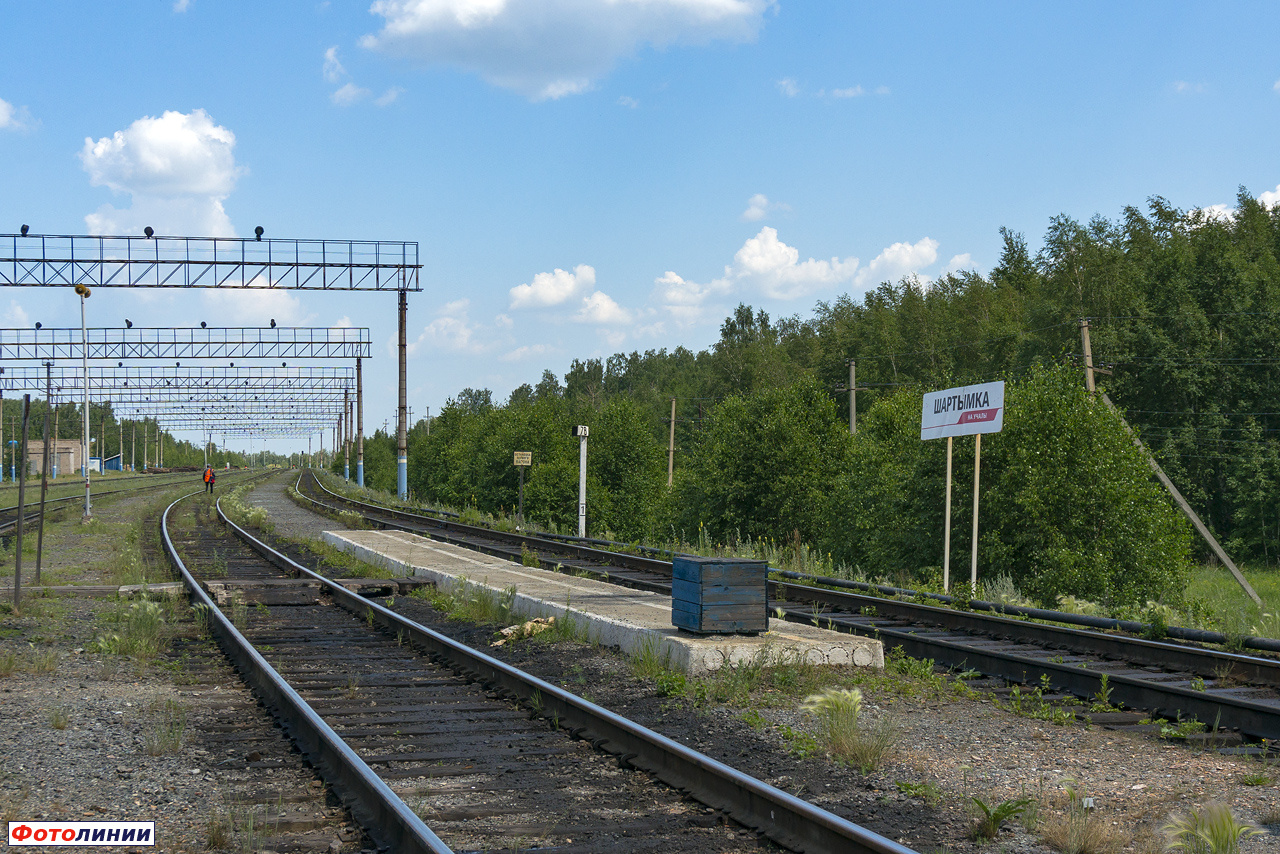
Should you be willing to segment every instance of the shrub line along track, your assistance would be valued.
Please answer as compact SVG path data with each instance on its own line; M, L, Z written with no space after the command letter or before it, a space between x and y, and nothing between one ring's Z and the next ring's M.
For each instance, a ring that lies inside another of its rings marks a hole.
M784 578L807 580L804 584L775 580L769 581L770 610L796 622L818 623L834 630L875 637L912 655L950 667L971 669L1012 682L1037 684L1046 679L1052 688L1084 699L1099 695L1106 685L1112 703L1174 719L1193 717L1216 728L1238 730L1247 739L1280 740L1280 661L1164 641L1156 641L883 598L830 587L854 587L854 583L786 572ZM591 572L603 580L657 592L670 593L671 563L653 558L609 552L570 542L498 531L356 501L331 492L308 472L299 481L300 495L332 512L354 509L375 525L414 532L518 561L532 549L544 568ZM302 493L303 480L324 492L324 501Z
M383 780L481 773L431 766L433 760L502 765L493 774L514 773L523 786L540 775L563 787L565 771L550 766L576 751L573 786L594 785L616 799L622 786L616 779L585 783L582 752L588 742L591 764L603 759L596 751L616 757L618 766L641 770L788 847L798 851L867 854L914 854L908 849L401 616L313 572L267 546L218 513L223 525L243 543L223 568L228 586L253 580L296 578L294 590L317 590L291 602L242 612L243 633L217 607L181 556L167 525L177 501L162 516L164 546L198 604L208 608L210 630L249 684L272 709L304 754L317 766L379 845L401 852L446 852L450 850ZM642 850L661 850L661 836L687 832L686 825L657 808L638 826ZM612 851L626 845L617 837L624 829L615 820L595 829L598 838L570 846L571 850ZM640 797L673 800L669 789L626 775L646 788L625 793L627 804ZM207 554L216 532L201 528L188 537L193 559ZM359 675L371 684L343 690L336 679L358 662L370 668ZM265 644L288 680L274 669L246 636ZM566 796L569 822L581 821L582 806ZM529 723L539 716L553 723ZM367 708L365 696L378 696ZM370 766L384 768L381 778Z

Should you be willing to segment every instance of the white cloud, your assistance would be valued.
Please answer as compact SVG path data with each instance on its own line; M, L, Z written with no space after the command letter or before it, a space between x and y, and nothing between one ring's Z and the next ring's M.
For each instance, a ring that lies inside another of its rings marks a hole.
M769 207L768 197L763 194L754 194L748 201L748 207L741 215L741 219L745 221L756 221L763 219Z
M337 56L338 46L332 46L325 51L322 72L324 78L327 82L334 83L345 77L347 72Z
M755 237L748 239L735 255L733 265L726 268L726 278L755 285L766 296L776 299L791 299L805 295L818 289L852 279L859 264L858 258L841 259L833 257L830 261L810 259L800 262L798 249L779 241L776 229L765 226Z
M1174 83L1174 89L1177 94L1199 94L1205 92L1207 87L1202 83L1194 83L1179 80Z
M840 89L833 89L831 95L836 98L852 98L862 96L866 93L862 86L857 85L852 87Z
M349 317L350 316L344 316L329 327L332 329L346 329L353 328L353 324Z
M538 100L558 98L587 90L622 58L635 54L644 45L701 44L717 39L752 40L762 25L764 12L773 6L775 0L544 0L535 3L512 0L375 0L370 12L385 19L380 33L363 37L360 44L369 49L430 64L444 64L475 73L490 83Z
M1260 202L1270 207L1280 204L1280 185L1278 185L1274 191L1265 191L1258 197Z
M496 328L509 329L513 327L514 323L511 317L505 314L497 314L494 319L494 324Z
M582 264L577 266L570 272L557 268L551 273L537 273L530 284L522 284L510 289L510 308L545 308L563 304L583 292L593 287L595 283L595 269L589 265Z
M1197 209L1208 219L1215 220L1228 221L1233 220L1235 213L1235 208L1231 205L1220 203Z
M887 281L892 282L913 273L936 262L937 256L938 241L925 237L914 244L899 242L892 245L884 250L856 275L855 284L859 286L868 286Z
M7 328L26 328L32 325L29 316L22 306L15 300L11 300L8 308L3 315L3 322Z
M205 111L197 109L188 114L168 110L160 118L144 117L132 123L127 129L95 141L87 137L79 158L89 175L91 184L132 196L131 208L118 209L108 203L85 219L91 234L138 234L146 224L153 226L158 233L233 236L234 230L222 204L244 171L236 165L234 155L235 135L228 129L215 124Z
M624 95L619 97L617 103L622 106L632 109L636 109L639 105L639 101L632 97Z
M351 82L348 82L330 95L332 103L341 106L350 106L371 96L372 92Z
M502 361L513 362L523 361L533 357L545 355L554 352L554 348L543 344L536 344L534 345L526 345L518 347L508 352L501 357Z
M399 87L391 87L375 99L375 104L380 107L384 107L389 105L398 99L398 98L405 90Z
M973 268L972 258L970 253L964 253L953 256L942 271L943 275Z
M423 332L416 341L409 345L410 353L416 352L424 342L442 350L464 353L479 353L489 349L489 343L477 336L480 326L471 322L468 316L470 301L465 298L447 303L437 311L437 317L424 327Z
M172 8L174 13L184 13L190 8L191 0L175 0Z
M315 318L315 314L307 311L305 305L290 289L235 289L201 289L200 294L201 305L208 311L208 318L195 318L195 322L206 319L211 326L264 326L273 318L279 326L305 326Z
M797 81L793 78L783 78L776 82L777 89L784 95L788 97L796 97L800 91Z
M573 319L578 322L602 325L618 325L631 323L631 314L605 293L597 291L584 298L582 306Z
M10 130L23 131L32 129L36 123L32 118L27 107L15 107L7 101L0 99L0 130Z

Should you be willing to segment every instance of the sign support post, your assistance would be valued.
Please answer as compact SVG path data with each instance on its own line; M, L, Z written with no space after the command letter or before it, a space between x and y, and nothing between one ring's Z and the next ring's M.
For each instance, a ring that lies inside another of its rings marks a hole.
M531 452L525 451L516 451L514 454L514 465L518 468L519 478L519 490L518 519L522 524L524 521L523 505L525 468L531 465Z
M944 592L949 592L950 577L952 464L953 436L975 435L975 458L970 580L972 595L977 594L977 561L978 547L981 434L1000 432L1003 422L1005 384L1001 381L926 393L922 399L921 440L947 438L943 573Z
M979 520L979 491L980 457L981 434L975 434L975 455L973 505L971 565L971 596L977 596L977 564Z
M950 541L951 537L951 498L953 437L947 436L946 469L945 510L944 533L943 585L945 593L949 591Z

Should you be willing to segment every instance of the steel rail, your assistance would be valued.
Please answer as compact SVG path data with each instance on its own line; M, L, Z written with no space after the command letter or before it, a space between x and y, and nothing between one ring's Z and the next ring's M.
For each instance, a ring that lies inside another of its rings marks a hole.
M968 606L974 611L984 611L1075 625L1107 631L1118 631L1140 635L1149 633L1152 628L1149 623L1061 612L1045 609L1001 604L971 599ZM882 593L888 596L921 597L947 604L954 602L953 597L947 595L821 576L816 576L790 571L775 571L782 578L818 583L825 586ZM1226 644L1231 640L1224 633L1176 626L1167 626L1164 630L1169 637L1200 643ZM1261 637L1245 637L1237 640L1244 647L1273 652L1280 652L1280 640Z
M180 574L197 606L207 608L210 629L220 646L255 692L275 711L283 727L312 764L321 771L374 840L383 848L411 854L452 854L451 849L442 842L332 729L274 669L222 613L187 569L169 535L168 522L170 512L180 501L202 493L193 492L178 499L166 508L161 520L161 532L166 553Z
M821 618L831 629L870 636L901 647L910 655L954 667L971 668L1015 682L1034 683L1047 676L1052 687L1085 699L1100 693L1104 673L1114 700L1132 708L1147 709L1167 718L1195 716L1199 721L1237 730L1252 738L1280 739L1280 706L1208 690L1202 691L1029 656L985 650L959 640L931 637L925 630L888 627L829 613ZM1280 685L1280 663L1252 656L1082 630L904 602L801 584L769 581L769 590L780 598L842 608L854 614L871 606L896 618L931 623L953 630L1024 639L1054 649L1071 649L1141 665L1187 669L1188 675L1217 676L1228 668L1235 676L1268 685ZM404 511L390 511L337 495L315 480L322 490L342 502L407 520L436 521ZM636 559L630 555L616 555L580 546L575 551L601 564L615 558L622 564ZM438 522L452 530L504 539L514 536L454 522ZM778 601L788 621L813 623L813 611L790 607ZM670 563L642 558L646 569L670 577ZM489 549L446 536L439 536L488 553L510 557L510 550ZM669 593L669 586L654 582L645 588ZM798 576L814 583L840 580ZM1035 610L1053 620L1059 612Z
M402 633L435 660L528 706L536 697L544 716L555 720L574 737L590 740L593 747L618 757L621 764L638 768L793 850L818 854L913 854L913 850L802 800L612 712L410 620L314 572L271 548L225 517L219 505L219 517L238 537L276 567L320 583L343 607L395 634Z
M1171 720L1191 717L1219 728L1238 729L1243 735L1266 740L1280 739L1280 704L1272 704L1129 676L1090 667L1011 653L992 651L957 640L931 636L926 630L877 625L854 619L852 615L824 614L818 619L833 629L872 637L901 648L910 656L930 660L948 667L971 669L1019 683L1037 683L1045 676L1053 688L1085 699L1096 695L1103 690L1102 677L1107 676L1111 703L1137 709L1146 709ZM849 607L848 594L805 586L770 582L770 587L795 600ZM775 602L789 621L813 623L813 610L786 606L785 602ZM877 605L885 600L870 600Z
M336 494L313 477L313 482L324 492L341 502L361 508L382 518L372 519L387 526L415 533L429 532L438 539L498 557L510 558L513 552L520 554L524 545L533 551L559 552L571 559L597 564L608 563L617 567L671 577L670 562L645 556L605 550L583 545L579 538L554 539L538 534L511 533L362 502ZM623 582L630 586L655 592L670 592L669 584L653 584L633 579ZM546 559L538 556L540 566L550 569L565 562L561 559ZM492 547L470 541L471 537L501 542L508 548ZM339 512L342 508L333 507L304 494L298 493L314 504Z

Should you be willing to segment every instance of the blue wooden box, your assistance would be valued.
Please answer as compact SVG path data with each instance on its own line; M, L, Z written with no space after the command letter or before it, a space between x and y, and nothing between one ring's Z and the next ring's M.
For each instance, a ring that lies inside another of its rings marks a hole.
M768 631L767 579L768 567L765 561L724 558L677 556L673 563L672 598L672 623L678 628L701 634L755 634Z

